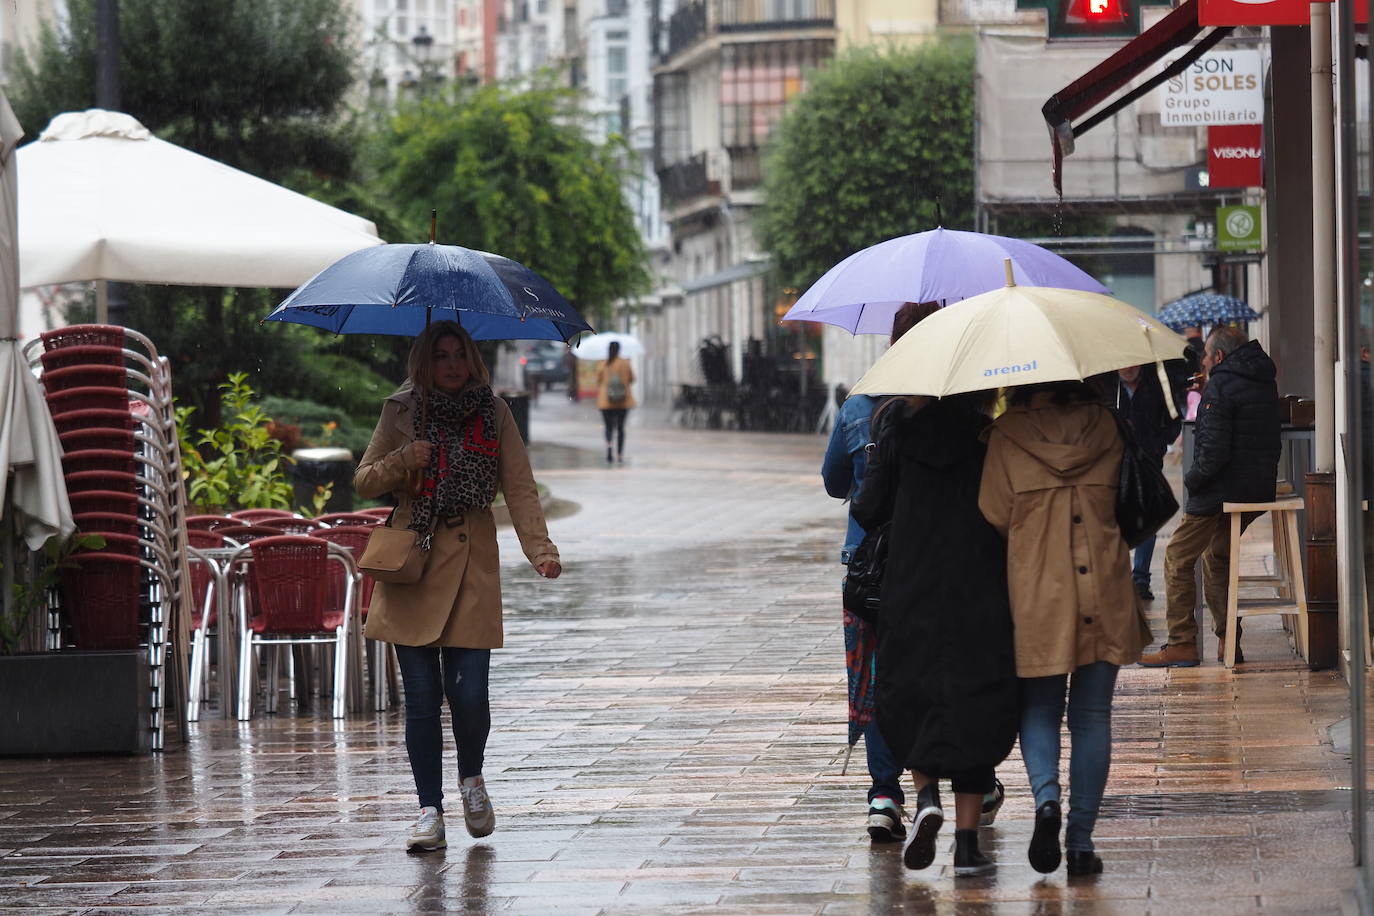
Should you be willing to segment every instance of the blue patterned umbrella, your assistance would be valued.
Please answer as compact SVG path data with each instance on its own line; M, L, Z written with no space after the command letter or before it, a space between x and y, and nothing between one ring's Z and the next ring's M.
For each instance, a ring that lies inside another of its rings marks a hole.
M1243 301L1235 297L1211 292L1200 292L1187 295L1165 305L1159 312L1157 317L1163 324L1176 331L1186 327L1201 327L1210 325L1257 320L1260 316Z

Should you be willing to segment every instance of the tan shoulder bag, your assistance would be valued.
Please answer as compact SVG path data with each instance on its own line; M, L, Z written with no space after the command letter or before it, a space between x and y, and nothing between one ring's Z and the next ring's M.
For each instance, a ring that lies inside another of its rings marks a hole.
M390 526L396 514L394 509L384 525L374 527L358 564L359 570L380 582L399 584L415 584L422 577L430 552L434 526L422 536L417 532L408 528L397 529Z

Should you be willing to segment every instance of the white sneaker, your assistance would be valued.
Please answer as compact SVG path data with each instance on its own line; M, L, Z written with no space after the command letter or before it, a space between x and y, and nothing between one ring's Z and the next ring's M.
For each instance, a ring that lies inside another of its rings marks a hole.
M446 847L446 835L443 816L435 806L422 807L420 816L406 841L406 851L430 851Z
M459 786L463 801L465 821L469 834L476 838L485 837L495 830L495 815L481 775L462 779Z

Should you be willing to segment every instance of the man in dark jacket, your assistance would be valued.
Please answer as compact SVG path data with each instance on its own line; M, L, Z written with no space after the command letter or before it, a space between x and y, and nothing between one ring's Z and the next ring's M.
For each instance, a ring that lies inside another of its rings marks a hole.
M1120 370L1116 398L1117 409L1128 424L1142 452L1161 468L1169 445L1177 438L1181 429L1182 419L1179 411L1169 412L1166 394L1153 365L1128 367ZM1146 602L1155 598L1150 589L1150 571L1156 538L1152 536L1135 548L1133 555L1132 577L1138 597Z
M1199 663L1196 626L1193 615L1196 599L1194 569L1199 557L1203 563L1204 590L1218 637L1225 636L1230 537L1230 520L1221 512L1223 502L1266 502L1274 500L1280 450L1280 423L1275 364L1259 345L1237 328L1217 327L1207 338L1202 367L1208 376L1195 422L1193 464L1183 480L1188 491L1185 513L1165 552L1168 640L1160 651L1143 657L1140 664L1149 667L1195 666ZM1237 660L1241 659L1237 632Z

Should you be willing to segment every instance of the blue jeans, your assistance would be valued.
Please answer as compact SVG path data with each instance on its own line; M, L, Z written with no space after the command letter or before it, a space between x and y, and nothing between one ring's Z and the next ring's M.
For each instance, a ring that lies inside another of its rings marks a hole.
M435 807L443 811L442 767L443 745L441 710L445 696L448 702L457 749L460 779L481 775L485 746L490 730L488 683L491 650L487 649L416 647L395 645L405 693L406 725L406 745L421 807Z
M1157 536L1152 536L1136 547L1133 552L1132 578L1135 583L1149 586L1151 577L1150 569Z
M1068 850L1093 851L1092 835L1110 767L1111 745L1111 709L1118 667L1106 662L1097 662L1077 668L1072 674L1020 679L1021 693L1020 743L1037 809L1047 801L1060 799L1059 768L1062 723L1064 719L1066 683L1068 696L1068 724L1071 738L1069 810L1064 844Z
M872 782L867 796L870 803L875 797L884 796L889 797L899 805L904 805L904 795L900 782L902 770L894 758L875 720L866 725L863 733L868 769Z

